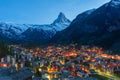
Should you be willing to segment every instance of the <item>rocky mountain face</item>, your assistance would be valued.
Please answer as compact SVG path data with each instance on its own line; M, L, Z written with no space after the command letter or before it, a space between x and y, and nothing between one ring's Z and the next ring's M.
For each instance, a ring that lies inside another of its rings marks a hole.
M51 40L51 42L59 43L59 44L63 43L68 44L72 42L75 43L93 45L101 46L107 49L111 49L116 51L120 51L118 48L119 47L120 47L120 16L120 0L111 0L111 1L103 5L97 9L90 10L80 14L72 21L69 27L62 31L57 33Z
M69 19L68 20L62 12L59 13L61 14L59 14L57 19L51 24L42 25L34 24L21 24L5 23L1 22L0 25L0 38L4 40L4 41L8 41L16 43L28 43L29 45L29 42L32 43L34 42L35 44L35 42L40 43L46 42L53 37L56 33L57 32L62 30L68 27L70 23L71 23Z

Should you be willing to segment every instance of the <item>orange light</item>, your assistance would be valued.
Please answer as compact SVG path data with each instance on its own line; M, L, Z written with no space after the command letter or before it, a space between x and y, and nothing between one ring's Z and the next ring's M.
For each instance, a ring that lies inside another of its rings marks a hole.
M8 64L0 64L0 66L7 67L8 67Z
M92 59L94 60L90 60L93 62L95 62L95 59Z

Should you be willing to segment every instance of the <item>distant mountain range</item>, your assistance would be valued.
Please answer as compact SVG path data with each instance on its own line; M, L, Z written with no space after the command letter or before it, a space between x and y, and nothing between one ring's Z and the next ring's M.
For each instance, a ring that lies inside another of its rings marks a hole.
M0 26L0 38L7 42L14 43L30 44L32 43L35 44L42 44L46 42L52 38L56 33L57 32L62 30L68 27L71 22L70 20L66 18L64 14L61 11L60 14L59 14L57 19L51 24L42 25L34 24L20 24L6 23L2 23L1 21Z
M105 49L109 49L113 50L117 52L120 52L120 0L111 0L111 1L103 5L97 9L95 9L89 10L80 14L71 22L70 26L65 29L62 31L57 33L51 40L52 43L65 44L74 43L78 43L82 45L82 44L87 45L95 45L104 47Z

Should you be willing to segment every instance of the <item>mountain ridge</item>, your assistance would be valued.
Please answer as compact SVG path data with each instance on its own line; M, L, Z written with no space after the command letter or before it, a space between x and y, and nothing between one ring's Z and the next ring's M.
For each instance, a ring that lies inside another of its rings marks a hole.
M41 25L37 24L19 24L9 23L1 22L0 25L0 33L1 39L5 39L6 42L7 39L14 42L20 43L22 42L23 44L27 42L29 42L29 40L33 42L34 42L37 38L37 42L42 43L44 40L46 41L56 34L57 31L60 31L64 29L69 26L70 22L70 20L65 17L64 13L62 13L60 12L57 18L54 22L59 19L59 21L58 21L54 24L55 23ZM36 39L35 39L34 35L35 37L36 35ZM44 37L43 39L42 41L42 38L43 37ZM37 35L36 33L37 31ZM40 36L41 38L39 38ZM33 41L31 40L33 39ZM41 41L41 42L38 42L40 41ZM29 35L30 34L32 35ZM34 40L33 38L34 37Z

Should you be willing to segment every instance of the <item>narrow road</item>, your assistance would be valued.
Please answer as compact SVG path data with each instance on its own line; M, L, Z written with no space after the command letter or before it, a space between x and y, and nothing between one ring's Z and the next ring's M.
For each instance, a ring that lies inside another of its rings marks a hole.
M105 74L105 72L101 72L101 71L96 70L94 71L98 72L99 75L104 76L110 79L115 80L120 80L120 78L116 76L106 72Z

